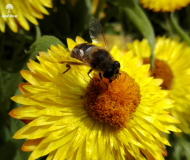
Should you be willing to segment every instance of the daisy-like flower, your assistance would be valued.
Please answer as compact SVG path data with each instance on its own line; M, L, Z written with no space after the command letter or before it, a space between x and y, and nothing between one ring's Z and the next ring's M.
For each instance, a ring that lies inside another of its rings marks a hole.
M170 109L171 114L175 117L181 122L178 126L181 129L186 133L190 133L190 127L189 129L190 119L190 102L189 104L190 96L190 80L189 82L190 76L190 47L187 47L185 43L179 43L177 38L172 40L170 38L162 37L157 37L154 51L155 57L155 64L153 74L154 77L163 79L163 83L161 84L161 88L171 90L169 96L169 97L175 101L175 107ZM127 46L128 49L133 51L134 55L144 59L145 64L149 63L150 52L150 48L147 41L145 39L140 42L136 39L133 43L129 43Z
M156 12L162 11L163 12L173 12L174 10L178 10L182 8L182 7L186 7L190 2L190 0L140 0L140 2L144 8L147 8Z
M6 0L2 0L0 6L0 31L5 32L5 23L7 23L7 24L12 31L16 33L18 29L18 24L24 28L26 30L30 30L29 25L26 19L27 19L31 22L36 25L38 25L36 18L43 19L43 14L49 15L48 11L42 6L52 8L52 0L42 0L38 1L34 0L26 0L22 1L20 0L14 1L16 0L10 0L7 2ZM10 12L5 8L9 7L6 5L12 5ZM11 16L12 14L13 16L12 18ZM14 17L15 15L18 17Z
M10 98L14 101L24 105L13 110L9 114L13 117L21 120L27 124L14 134L13 138L18 139L27 139L22 148L23 151L32 151L29 160L33 160L45 155L49 154L47 160L62 160L66 159L79 160L112 160L135 159L139 160L152 159L156 159L163 160L167 153L165 149L165 144L170 145L162 132L169 133L169 131L180 132L173 124L180 122L168 114L167 109L172 107L172 103L167 97L168 91L161 90L159 86L163 80L147 77L150 65L142 65L142 61L137 58L133 58L132 52L127 52L120 58L120 52L115 45L110 52L114 58L120 62L121 68L119 77L111 83L106 79L102 79L108 86L108 91L105 84L99 78L95 72L88 76L89 66L71 66L71 69L64 74L61 74L67 69L65 64L60 63L64 61L80 62L72 57L62 46L58 45L58 47L52 46L48 52L41 52L38 58L40 64L31 60L28 67L31 71L22 70L20 74L29 82L18 85L22 94ZM76 42L69 39L67 40L69 50L73 49L77 44L86 43L82 38L77 37Z

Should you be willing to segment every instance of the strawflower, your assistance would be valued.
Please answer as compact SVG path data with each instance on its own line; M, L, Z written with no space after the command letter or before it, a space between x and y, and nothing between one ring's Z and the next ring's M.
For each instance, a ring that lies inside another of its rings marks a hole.
M144 8L147 8L156 12L160 12L158 11L165 12L173 12L175 10L179 10L183 7L186 7L190 2L190 0L140 0L140 2Z
M38 25L36 18L41 19L43 19L43 14L49 15L48 11L44 8L44 6L47 7L52 8L52 0L42 0L38 1L34 0L23 0L25 1L17 0L13 0L5 1L7 0L2 0L0 4L0 30L1 32L5 32L5 24L7 24L12 31L16 33L18 30L18 25L22 26L25 30L30 30L29 25L26 19L27 19L31 22L36 25ZM10 9L11 14L7 12L9 11L5 8L8 4L12 5L12 9ZM15 16L16 15L18 17L11 17L11 15ZM7 17L3 15L8 15L8 17Z
M66 160L70 159L75 160L111 160L138 159L136 160L154 159L163 160L167 153L165 149L165 145L170 145L162 132L171 133L168 131L181 132L172 124L180 122L169 115L166 109L173 107L171 100L167 98L169 91L161 90L159 86L163 81L160 79L154 79L151 77L147 77L149 69L149 65L142 65L142 60L136 57L134 59L131 51L127 52L120 58L120 52L116 46L112 48L111 53L115 60L119 61L121 65L120 76L110 84L107 79L103 79L108 85L108 91L105 84L99 78L95 72L90 74L90 78L87 74L90 69L88 66L71 66L70 70L64 74L61 74L67 69L65 64L60 63L64 61L80 62L77 59L71 58L69 52L58 44L58 47L52 46L48 52L41 52L37 58L40 63L30 60L28 67L31 71L22 70L20 74L29 82L18 85L22 94L10 98L14 101L24 105L13 110L9 114L13 117L21 120L27 124L14 134L13 138L18 139L27 139L22 148L23 151L32 151L29 160L33 160L45 155L49 154L47 160ZM86 43L82 38L77 37L75 42L70 39L67 40L69 50L73 49L76 44Z
M190 80L189 82L190 76L190 48L183 42L179 43L178 39L172 39L164 37L157 37L155 45L155 51L154 49L155 59L155 64L153 74L154 77L163 79L163 83L161 85L162 88L170 91L169 97L175 101L175 105L173 108L169 109L172 115L173 116L178 119L181 123L177 125L182 131L186 133L190 133L190 127L189 129L190 119L190 102L189 104L190 96ZM134 55L143 58L145 64L149 63L150 52L150 48L147 41L145 39L141 41L136 40L132 43L129 43L127 46L128 49L133 51Z

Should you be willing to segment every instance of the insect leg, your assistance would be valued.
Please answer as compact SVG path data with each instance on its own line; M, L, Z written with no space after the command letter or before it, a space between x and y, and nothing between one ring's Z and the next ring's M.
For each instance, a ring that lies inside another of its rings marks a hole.
M91 68L88 73L88 76L92 79L90 80L94 81L90 76L89 74L93 71L92 70Z
M102 80L102 76L100 72L99 71L99 76L102 82L106 85L108 91L108 85Z
M71 70L71 66L68 64L66 64L67 70L62 73L62 74L66 73L70 68Z
M70 68L71 70L71 66L69 65L88 65L84 63L73 62L63 61L59 63L63 64L66 63L67 63L66 66L68 69L67 70L63 72L63 74L66 73Z

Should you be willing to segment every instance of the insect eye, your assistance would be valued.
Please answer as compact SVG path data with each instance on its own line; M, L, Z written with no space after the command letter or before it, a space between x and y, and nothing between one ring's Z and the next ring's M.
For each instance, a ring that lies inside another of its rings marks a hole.
M113 68L109 67L111 68L109 68L104 72L103 76L104 78L108 78L112 77L114 72Z
M112 67L116 69L116 68L120 68L120 63L117 61L115 61L112 66Z
M120 63L117 61L115 61L115 66L120 68Z

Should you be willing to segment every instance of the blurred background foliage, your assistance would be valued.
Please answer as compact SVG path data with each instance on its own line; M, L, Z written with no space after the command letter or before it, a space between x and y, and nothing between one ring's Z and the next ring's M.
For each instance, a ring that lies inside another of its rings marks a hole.
M36 26L29 22L30 30L26 32L18 23L18 32L14 33L7 25L4 33L0 32L0 156L0 160L27 160L29 153L22 152L20 149L24 141L25 140L15 140L11 138L17 130L24 126L24 122L12 118L8 115L9 111L19 106L19 105L10 100L10 97L21 93L18 89L18 84L25 81L20 74L20 70L27 69L26 63L31 59L36 60L37 51L47 51L51 44L57 45L58 43L63 45L66 44L66 38L70 38L75 39L76 36L82 36L86 41L91 42L88 30L88 24L92 15L99 19L105 31L110 48L116 43L121 49L125 49L126 43L138 39L147 38L153 51L154 46L155 36L160 36L165 35L173 38L177 36L181 40L190 45L189 34L190 36L190 5L178 11L170 13L155 12L145 9L143 9L138 0L99 0L53 0L53 7L47 9L50 15L45 15L43 19L38 19L39 25ZM165 159L172 160L190 160L190 136L185 134L178 135L172 134L168 137L173 148L167 146L168 155ZM47 34L49 36L42 37ZM40 159L44 159L47 157L43 157Z

